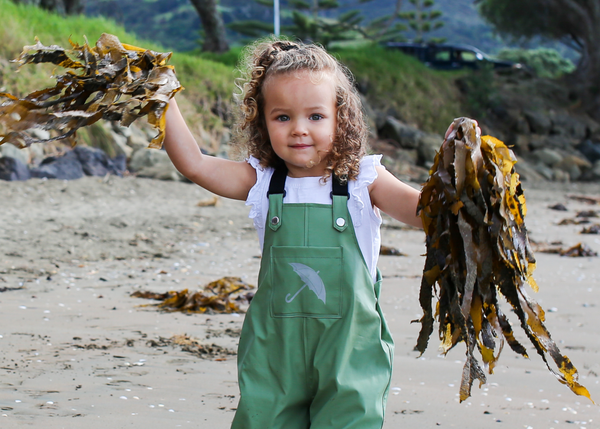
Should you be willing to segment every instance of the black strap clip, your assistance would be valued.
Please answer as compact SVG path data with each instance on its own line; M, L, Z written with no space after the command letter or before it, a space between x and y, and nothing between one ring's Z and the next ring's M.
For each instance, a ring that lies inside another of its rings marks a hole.
M287 176L288 170L284 163L276 168L271 179L269 187L267 194L267 198L273 194L282 194L285 199L285 181Z

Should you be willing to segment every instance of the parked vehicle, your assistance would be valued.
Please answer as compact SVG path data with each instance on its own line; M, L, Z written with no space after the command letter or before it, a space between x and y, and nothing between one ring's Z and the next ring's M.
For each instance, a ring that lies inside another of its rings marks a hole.
M406 54L414 56L429 67L440 70L453 70L465 68L477 69L482 67L486 64L491 64L494 69L519 67L519 65L509 61L502 61L493 59L488 56L477 48L467 45L433 44L389 42L384 45L390 49L396 49L401 51Z

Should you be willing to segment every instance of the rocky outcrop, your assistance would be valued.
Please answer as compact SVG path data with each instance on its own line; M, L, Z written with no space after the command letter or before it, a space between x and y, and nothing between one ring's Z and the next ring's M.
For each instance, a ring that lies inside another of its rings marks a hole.
M79 179L84 176L103 176L110 174L121 176L125 170L125 158L120 156L113 159L109 158L105 152L99 149L82 146L78 146L60 156L51 156L44 159L37 167L31 168L30 173L31 177L67 180Z
M117 124L107 123L97 123L78 132L78 145L71 148L59 142L41 143L34 144L27 148L19 149L10 144L0 145L0 180L26 180L32 177L65 180L72 180L87 176L104 176L108 174L120 176L124 174L138 174L143 177L148 177L171 180L185 180L177 172L164 151L150 150L146 149L152 137L152 131L147 131L134 125L128 128L121 127ZM30 130L31 134L38 139L47 140L52 136L45 130ZM144 152L152 154L142 167L138 161L130 162L143 158Z
M509 128L505 138L508 143L513 145L518 157L526 158L538 172L548 180L572 181L583 180L600 180L597 174L600 158L600 125L587 118L563 111L559 112L553 111L548 112L538 111L534 112L514 110L510 114L515 116L512 122L516 123L520 118L526 121L528 127L520 128Z
M0 160L0 180L11 181L21 181L28 180L31 176L31 174L26 164L25 164L18 158L6 157L2 157Z
M129 127L124 127L116 123L103 121L81 129L77 132L77 144L73 149L61 142L37 143L21 150L10 144L0 145L0 180L26 180L31 177L67 180L71 180L87 176L121 175L129 174L152 179L187 181L175 168L164 150L147 149L149 143L155 135L156 131L146 124L136 122ZM195 123L194 134L204 153L208 153L203 147L211 148L213 155L225 157L231 135L227 127L213 135L205 131ZM27 131L36 139L47 140L52 137L48 131L36 129Z
M512 148L518 159L516 168L524 181L600 181L600 125L570 105L569 93L554 81L499 75L501 91L488 108L469 115L480 122L483 133L495 136ZM25 180L30 177L73 179L86 175L127 174L162 180L186 180L175 168L164 151L150 150L146 147L156 132L150 128L139 127L136 122L127 128L111 123L97 123L78 132L78 144L73 151L61 145L40 143L25 149L18 149L10 145L0 145L0 180ZM369 137L373 151L385 155L383 162L389 170L402 179L423 182L443 141L443 135L425 132L399 119L393 111L377 111L362 97L369 126ZM231 137L227 128L209 134L195 118L189 124L201 147L206 148L214 155L226 158ZM51 136L47 131L30 130L38 139L47 139Z
M139 177L152 178L154 179L180 181L185 179L176 169L165 151L161 151L152 149L140 148L134 152L129 164L130 171L134 173Z
M377 131L377 140L382 140L390 144L397 149L394 153L388 153L391 151L384 149L388 156L392 156L395 163L408 163L414 166L421 167L427 170L432 166L436 153L443 141L443 136L424 132L391 116L387 116L381 123L381 127ZM374 146L382 147L381 144L374 144ZM419 172L417 177L421 178L422 174Z
M496 136L512 147L519 160L524 162L546 180L567 181L585 180L590 181L600 180L598 173L600 167L600 124L581 111L571 100L567 88L556 80L529 78L525 76L497 76L496 98L487 111L481 113L480 123L484 132Z

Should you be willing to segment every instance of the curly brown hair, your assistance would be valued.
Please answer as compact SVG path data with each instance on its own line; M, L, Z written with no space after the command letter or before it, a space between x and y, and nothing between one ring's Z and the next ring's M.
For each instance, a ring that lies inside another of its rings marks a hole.
M288 41L276 38L269 38L258 41L246 49L240 68L244 77L237 85L241 92L235 95L241 110L236 132L239 150L260 160L262 166L276 167L284 162L275 153L271 145L264 116L264 102L263 89L270 76L306 71L317 78L328 72L333 78L336 95L337 124L331 151L325 156L326 166L324 180L334 174L342 180L354 179L358 176L360 160L367 152L367 128L360 98L354 84L354 79L350 71L319 45Z

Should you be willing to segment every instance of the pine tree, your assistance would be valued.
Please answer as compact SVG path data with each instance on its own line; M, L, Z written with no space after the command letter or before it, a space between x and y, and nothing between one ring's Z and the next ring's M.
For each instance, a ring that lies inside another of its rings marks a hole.
M322 44L326 48L333 42L353 40L397 40L402 39L402 32L406 30L406 26L397 22L398 14L402 0L396 0L396 9L393 14L379 18L367 24L363 24L364 18L359 10L351 10L341 14L335 18L327 17L328 13L340 7L339 1L334 0L289 0L287 3L288 9L282 10L282 14L290 24L282 26L282 33L302 40L306 42L314 42ZM273 32L273 24L252 20L229 23L228 28L250 37L257 37L263 34ZM254 0L259 4L272 8L273 0ZM374 0L359 0L360 3L367 3Z
M435 4L434 0L408 0L414 6L414 10L399 13L400 18L408 22L408 26L413 30L415 34L414 41L418 43L442 43L446 39L438 38L426 38L427 33L434 31L442 27L444 24L440 19L442 12L433 8Z

